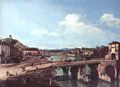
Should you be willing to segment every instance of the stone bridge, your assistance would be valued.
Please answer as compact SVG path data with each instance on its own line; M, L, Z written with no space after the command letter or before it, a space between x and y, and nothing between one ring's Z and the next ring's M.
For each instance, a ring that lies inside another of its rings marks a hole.
M63 76L68 76L68 71L72 72L71 73L71 77L74 79L82 79L84 78L86 80L90 79L88 78L89 76L91 80L100 78L107 81L111 81L118 78L119 70L118 68L117 70L117 62L114 60L87 60L83 61L67 61L69 62L65 61L57 61L50 63L43 64L39 65L34 66L36 67L32 66L26 67L26 71L28 71L35 70L37 66L37 69L46 68L55 68L59 67L62 68L63 72Z
M66 76L64 75L68 76L68 72L70 71L71 73L71 77L74 79L81 79L85 78L87 81L89 78L88 77L90 77L90 79L95 79L98 78L108 81L110 81L110 82L115 79L117 79L118 75L117 62L114 60L88 60L84 61L75 61L69 62L57 61L53 63L52 62L50 67L61 67L63 71L63 75ZM87 79L86 77L87 76Z

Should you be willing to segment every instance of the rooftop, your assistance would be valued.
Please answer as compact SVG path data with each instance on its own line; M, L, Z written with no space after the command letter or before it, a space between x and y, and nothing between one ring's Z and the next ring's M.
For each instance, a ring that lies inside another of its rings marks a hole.
M40 49L36 48L30 47L32 48L25 48L25 50L36 51L40 51L38 50Z
M116 44L120 44L120 42L116 41L111 41L113 42L109 43L109 45Z

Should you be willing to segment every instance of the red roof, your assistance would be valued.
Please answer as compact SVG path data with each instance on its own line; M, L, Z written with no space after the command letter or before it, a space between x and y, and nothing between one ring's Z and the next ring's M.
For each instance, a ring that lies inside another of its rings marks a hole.
M27 48L24 50L35 51L39 51L39 49L37 48Z

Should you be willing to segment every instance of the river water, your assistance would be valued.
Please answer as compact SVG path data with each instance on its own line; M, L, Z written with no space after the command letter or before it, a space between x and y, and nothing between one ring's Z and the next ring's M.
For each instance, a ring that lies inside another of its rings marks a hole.
M120 80L115 82L114 84L109 83L101 80L99 80L95 82L89 83L91 84L86 84L78 80L67 79L63 79L62 74L63 76L63 72L61 68L58 68L57 70L56 68L57 76L61 76L55 80L58 80L58 84L59 83L61 87L120 87ZM59 61L61 57L57 55L56 56L52 56L49 58L47 59L54 61ZM74 57L71 57L69 58L74 60ZM70 71L69 74L70 75L71 75Z
M67 81L58 81L61 86L62 87L120 87L120 84L119 86L120 82L119 80L119 83L118 83L112 84L99 80L98 83L90 84L85 84L80 81L76 80L69 80Z

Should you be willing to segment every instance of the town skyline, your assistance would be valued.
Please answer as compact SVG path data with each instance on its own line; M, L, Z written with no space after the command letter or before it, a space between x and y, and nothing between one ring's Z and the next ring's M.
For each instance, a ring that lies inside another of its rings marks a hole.
M16 39L20 41L24 44L28 46L35 47L37 47L41 49L57 49L68 48L87 47L92 48L97 46L106 45L111 42L114 41L120 41L120 15L119 17L120 9L119 0L111 0L109 3L107 0L103 0L99 1L95 0L91 2L86 0L75 0L73 3L73 0L65 0L67 1L59 0L54 1L52 0L45 0L47 1L41 0L37 0L31 1L33 0L23 0L19 1L11 0L12 1L7 0L5 1L1 0L0 2L1 6L1 10L0 19L1 19L0 24L0 37L3 38L7 37L11 34L14 40L15 39Z

